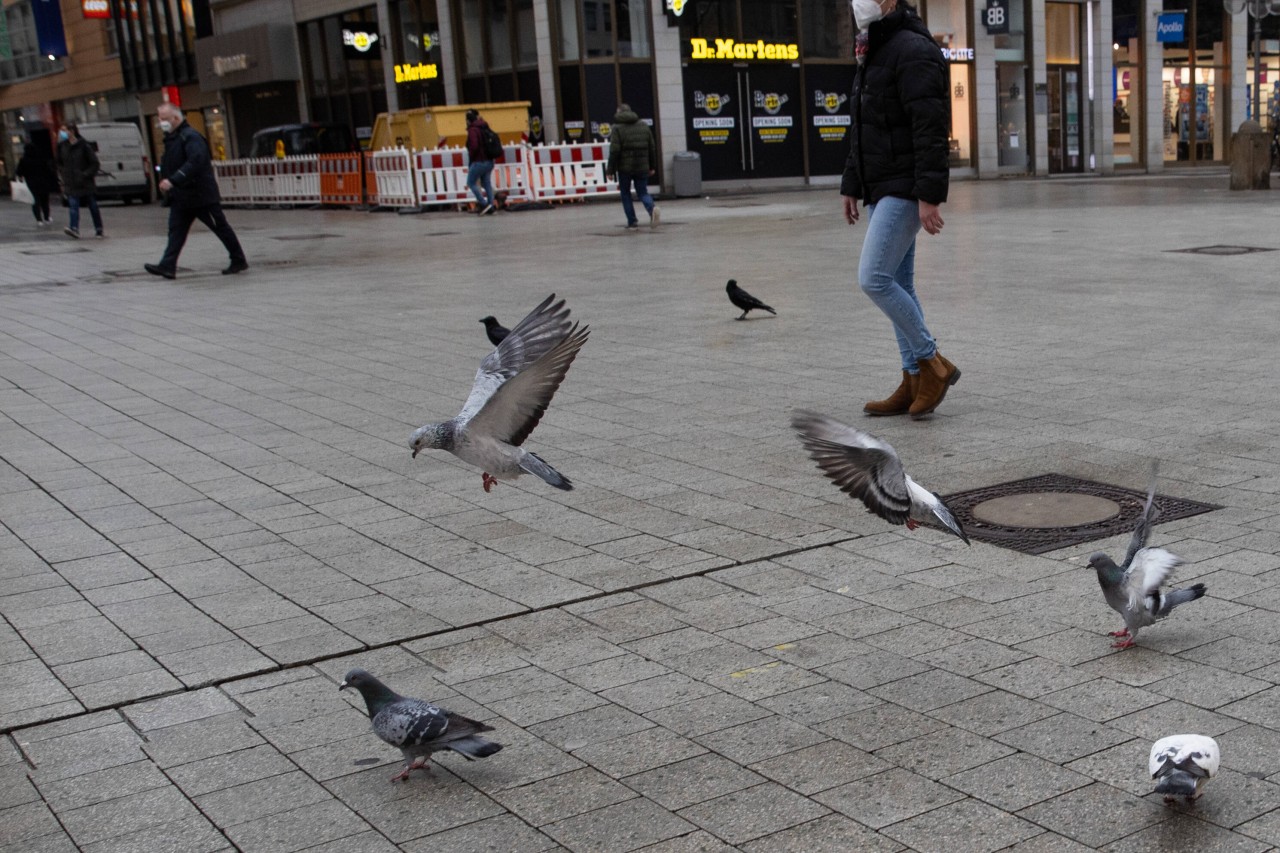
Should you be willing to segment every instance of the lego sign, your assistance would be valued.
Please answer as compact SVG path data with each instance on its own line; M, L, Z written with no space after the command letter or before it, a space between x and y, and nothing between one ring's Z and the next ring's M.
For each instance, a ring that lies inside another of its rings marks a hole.
M109 0L82 0L82 14L85 19L111 19L111 13Z

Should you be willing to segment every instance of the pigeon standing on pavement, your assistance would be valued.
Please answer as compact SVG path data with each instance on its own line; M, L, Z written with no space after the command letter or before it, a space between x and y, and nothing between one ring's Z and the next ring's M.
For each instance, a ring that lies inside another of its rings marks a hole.
M486 334L489 340L495 347L501 343L511 331L500 324L493 315L481 318L480 322L484 324Z
M499 479L512 480L524 473L533 473L558 490L572 490L571 482L543 460L520 446L535 428L589 334L589 329L568 321L570 311L552 294L511 330L495 350L483 360L461 413L448 421L427 424L414 431L409 442L414 458L423 448L445 450L483 470L483 488L487 493Z
M1215 775L1220 763L1220 751L1217 742L1208 736L1192 734L1181 734L1162 738L1153 744L1149 758L1149 770L1152 778L1157 782L1155 792L1163 794L1165 803L1171 803L1179 796L1186 797L1189 803L1202 795L1202 788L1206 781Z
M423 700L399 695L365 670L356 668L347 673L338 689L356 688L365 701L375 734L385 742L400 749L407 765L402 772L392 777L391 781L407 780L413 769L425 769L429 772L430 754L436 751L453 750L468 760L489 756L501 750L503 745L478 736L483 732L494 731L491 726L446 710Z
M1088 566L1096 571L1098 580L1108 605L1124 618L1125 627L1108 635L1119 638L1113 646L1121 650L1135 644L1139 629L1153 624L1166 616L1179 605L1199 598L1206 594L1206 586L1200 582L1188 588L1162 592L1160 588L1168 578L1174 568L1182 563L1182 559L1163 549L1146 547L1152 520L1152 512L1156 483L1156 469L1153 465L1147 498L1122 564L1118 565L1106 554L1098 551L1090 556Z
M803 444L822 472L844 492L862 501L869 511L892 523L903 523L912 530L920 523L934 521L969 545L969 540L960 523L938 495L921 486L905 473L900 459L892 446L872 435L820 414L799 410L793 417L792 424Z
M775 315L776 311L738 286L736 280L730 279L727 284L726 291L732 304L743 311L741 315L735 319L740 320L746 319L748 312L752 310L763 310Z

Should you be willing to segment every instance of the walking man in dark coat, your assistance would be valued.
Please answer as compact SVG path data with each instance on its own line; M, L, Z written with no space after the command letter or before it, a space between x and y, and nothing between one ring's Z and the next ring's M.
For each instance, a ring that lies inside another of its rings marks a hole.
M69 210L69 225L63 232L74 239L79 239L80 208L83 203L88 205L97 238L104 237L103 223L96 199L96 176L100 169L100 162L91 144L78 135L78 126L73 122L67 122L60 131L57 152L63 194L67 199Z
M606 171L607 176L617 175L622 204L627 221L627 228L636 228L638 224L632 198L632 184L648 214L651 226L659 225L660 213L648 189L648 179L656 174L657 154L656 142L651 130L627 104L622 103L614 117Z
M249 268L244 252L221 207L220 195L212 167L210 149L204 137L187 123L179 107L166 102L158 108L159 125L164 134L164 152L162 156L160 190L168 194L169 208L168 243L159 264L144 264L147 272L169 279L175 279L178 259L193 222L198 219L213 231L229 253L230 265L221 272L225 275L236 274Z

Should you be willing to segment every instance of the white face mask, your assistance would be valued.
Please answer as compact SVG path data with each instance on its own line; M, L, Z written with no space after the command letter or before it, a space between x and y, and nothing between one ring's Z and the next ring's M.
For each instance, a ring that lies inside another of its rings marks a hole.
M852 0L852 5L855 21L859 29L866 30L870 24L883 18L885 14L877 0Z
M164 133L168 133L172 130L173 126L172 122L167 120L163 120L158 123L160 128Z

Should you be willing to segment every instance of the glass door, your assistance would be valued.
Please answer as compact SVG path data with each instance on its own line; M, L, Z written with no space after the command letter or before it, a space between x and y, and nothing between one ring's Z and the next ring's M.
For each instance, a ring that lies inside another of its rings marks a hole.
M1051 67L1047 69L1048 94L1047 143L1050 173L1083 172L1081 120L1080 72L1078 67Z

